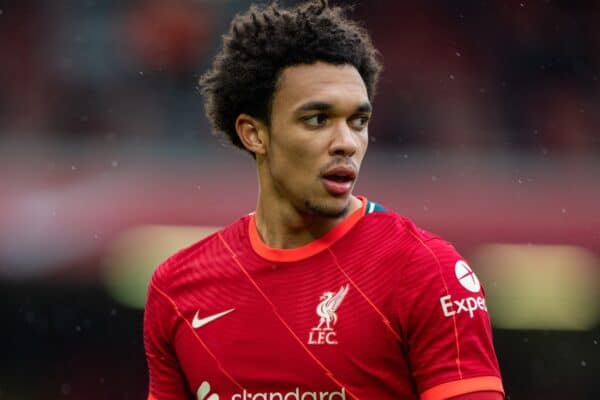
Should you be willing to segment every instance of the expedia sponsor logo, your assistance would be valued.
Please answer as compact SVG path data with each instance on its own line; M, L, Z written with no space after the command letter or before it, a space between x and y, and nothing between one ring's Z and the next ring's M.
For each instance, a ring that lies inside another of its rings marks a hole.
M455 265L455 275L460 284L466 289L471 292L476 293L480 291L481 286L479 281L475 274L468 264L462 260L458 260Z
M440 303L444 316L449 317L463 313L468 313L471 318L474 318L474 313L478 310L487 311L485 300L482 296L472 297L468 297L456 300L453 300L451 294L440 297ZM475 293L479 293L481 289L480 282L468 264L463 260L458 260L455 265L455 275L461 286L470 292Z
M481 310L487 312L487 309L484 298L479 296L477 297L469 297L457 300L452 300L452 295L445 295L440 298L440 301L443 313L446 317L450 317L462 313L468 313L471 318L473 318L474 314L477 310Z

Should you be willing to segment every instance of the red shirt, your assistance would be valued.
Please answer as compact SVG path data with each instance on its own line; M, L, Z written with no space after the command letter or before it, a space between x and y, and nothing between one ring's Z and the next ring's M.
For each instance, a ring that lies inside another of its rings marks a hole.
M482 287L466 262L448 242L418 228L406 219L362 198L363 206L322 237L300 248L283 250L268 247L260 240L253 215L245 216L230 226L178 253L162 264L153 275L145 311L144 338L150 373L150 399L247 400L425 399L435 400L476 391L503 391Z

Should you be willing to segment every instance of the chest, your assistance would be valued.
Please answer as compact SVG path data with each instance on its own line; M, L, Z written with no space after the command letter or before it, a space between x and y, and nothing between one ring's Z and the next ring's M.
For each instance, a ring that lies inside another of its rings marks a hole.
M190 302L181 310L184 318L176 328L174 346L183 371L194 394L205 381L218 393L226 398L238 399L260 399L259 393L291 399L295 390L299 391L298 398L313 398L311 392L318 399L352 398L352 392L378 386L383 387L401 371L407 369L394 325L394 291L390 272L378 265L307 263L299 265L269 265L239 274L235 279L204 281L185 290L195 294L196 303Z

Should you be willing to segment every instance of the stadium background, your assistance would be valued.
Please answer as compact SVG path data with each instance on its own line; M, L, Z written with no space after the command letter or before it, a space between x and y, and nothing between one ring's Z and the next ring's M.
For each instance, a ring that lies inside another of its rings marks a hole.
M142 342L142 308L148 276L164 256L253 209L257 194L252 160L211 137L195 82L207 66L232 15L248 6L249 1L3 0L0 9L0 399L136 399L145 397L147 378ZM415 220L418 224L451 240L468 259L486 286L498 354L509 399L600 399L600 29L600 4L594 2L502 0L400 2L378 0L356 1L353 15L364 21L383 57L385 68L376 100L370 146L357 191Z

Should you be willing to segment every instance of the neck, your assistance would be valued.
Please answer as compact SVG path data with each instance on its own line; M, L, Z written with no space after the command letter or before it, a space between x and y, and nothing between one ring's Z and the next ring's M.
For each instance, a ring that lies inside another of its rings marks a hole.
M285 201L272 201L260 193L256 213L256 221L257 229L264 243L270 247L284 249L294 248L303 246L324 235L341 222L350 214L362 206L361 200L351 195L347 213L339 218L331 218L319 216L312 213L302 211Z

